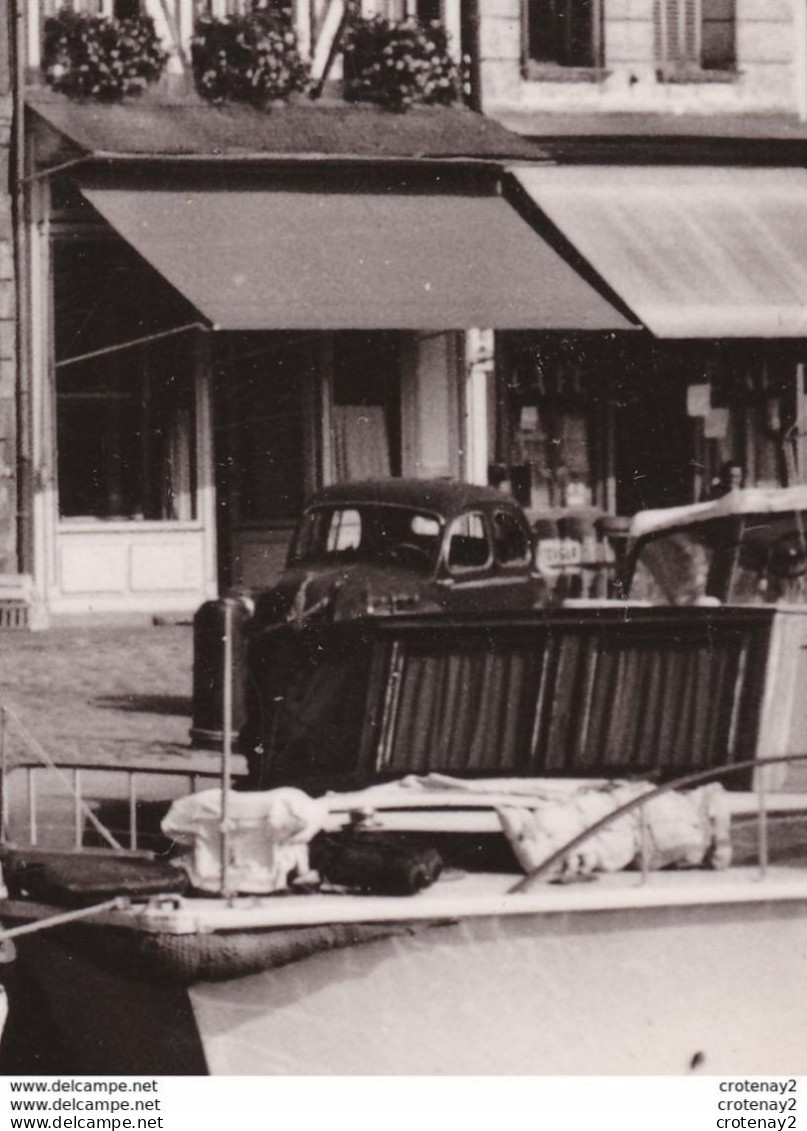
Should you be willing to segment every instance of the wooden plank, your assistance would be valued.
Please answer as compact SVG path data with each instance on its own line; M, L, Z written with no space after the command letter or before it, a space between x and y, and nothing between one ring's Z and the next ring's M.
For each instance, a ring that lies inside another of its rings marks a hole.
M587 640L583 655L578 716L573 739L573 763L575 767L584 767L590 764L589 754L590 750L589 736L592 725L597 725L593 710L597 677L600 666L600 638L595 635Z
M525 654L513 649L506 658L507 671L506 684L508 691L503 707L501 751L500 766L504 769L513 771L521 763L526 731L524 723L529 675L533 659L530 653Z
M546 770L565 770L569 768L571 748L570 738L572 731L576 689L582 644L580 632L572 632L563 635L559 641L557 659L552 684L553 689L552 704L547 732L547 738L542 767Z

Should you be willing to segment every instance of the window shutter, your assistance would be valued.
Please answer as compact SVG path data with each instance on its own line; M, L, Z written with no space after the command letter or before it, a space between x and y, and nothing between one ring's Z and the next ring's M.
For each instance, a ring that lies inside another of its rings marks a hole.
M663 65L687 65L709 69L732 69L736 62L736 36L735 32L736 0L654 0L654 47L656 61Z
M700 55L701 5L700 0L679 0L682 10L680 14L681 28L681 56L684 62L698 65L700 61Z
M656 60L662 64L700 64L701 48L702 0L654 0L654 33Z

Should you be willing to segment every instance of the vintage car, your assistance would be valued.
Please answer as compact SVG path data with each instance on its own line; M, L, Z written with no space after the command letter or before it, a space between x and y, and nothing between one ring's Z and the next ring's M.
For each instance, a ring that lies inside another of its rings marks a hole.
M286 569L276 583L256 597L256 619L262 624L275 620L307 618L321 612L334 621L398 613L465 612L534 608L543 604L547 588L534 566L532 536L526 517L516 502L495 489L448 481L392 479L333 485L318 492L307 505L290 546Z
M333 485L318 492L307 505L291 542L284 573L269 586L250 595L205 603L196 615L194 638L193 744L220 749L223 739L222 638L231 634L234 671L232 709L235 734L243 730L248 712L247 639L291 626L382 618L404 614L486 614L532 610L548 603L549 585L535 565L533 537L527 517L515 501L496 489L445 480L390 479Z

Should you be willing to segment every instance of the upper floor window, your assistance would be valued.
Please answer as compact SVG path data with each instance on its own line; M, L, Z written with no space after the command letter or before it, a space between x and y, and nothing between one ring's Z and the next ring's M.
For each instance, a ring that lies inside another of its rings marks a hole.
M387 0L384 5L376 5L376 11L380 11L388 19L397 21L414 18L423 23L443 20L443 0Z
M66 8L84 16L104 16L116 19L125 19L134 18L144 13L142 0L54 0L49 4L40 0L43 12L48 17Z
M656 59L661 64L681 69L732 70L736 64L735 27L735 0L654 0L654 23Z
M528 0L527 7L528 20L526 42L527 64L593 68L602 65L602 0Z

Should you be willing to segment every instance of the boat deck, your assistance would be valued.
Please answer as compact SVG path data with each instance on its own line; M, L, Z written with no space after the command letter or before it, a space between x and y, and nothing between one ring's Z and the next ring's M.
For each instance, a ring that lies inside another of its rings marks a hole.
M621 872L573 882L545 882L528 892L511 892L519 877L509 874L447 872L431 888L412 896L377 896L325 892L225 898L156 897L143 902L120 900L115 908L106 907L89 920L98 925L121 927L148 933L195 934L274 929L341 923L441 922L468 918L569 915L601 911L638 911L659 908L686 908L701 905L744 905L792 902L807 906L807 871L793 866L771 866L763 874L758 867L744 866L721 871L681 870L652 873L644 883L638 872ZM65 910L33 902L9 900L0 903L0 919L17 922L38 921Z

